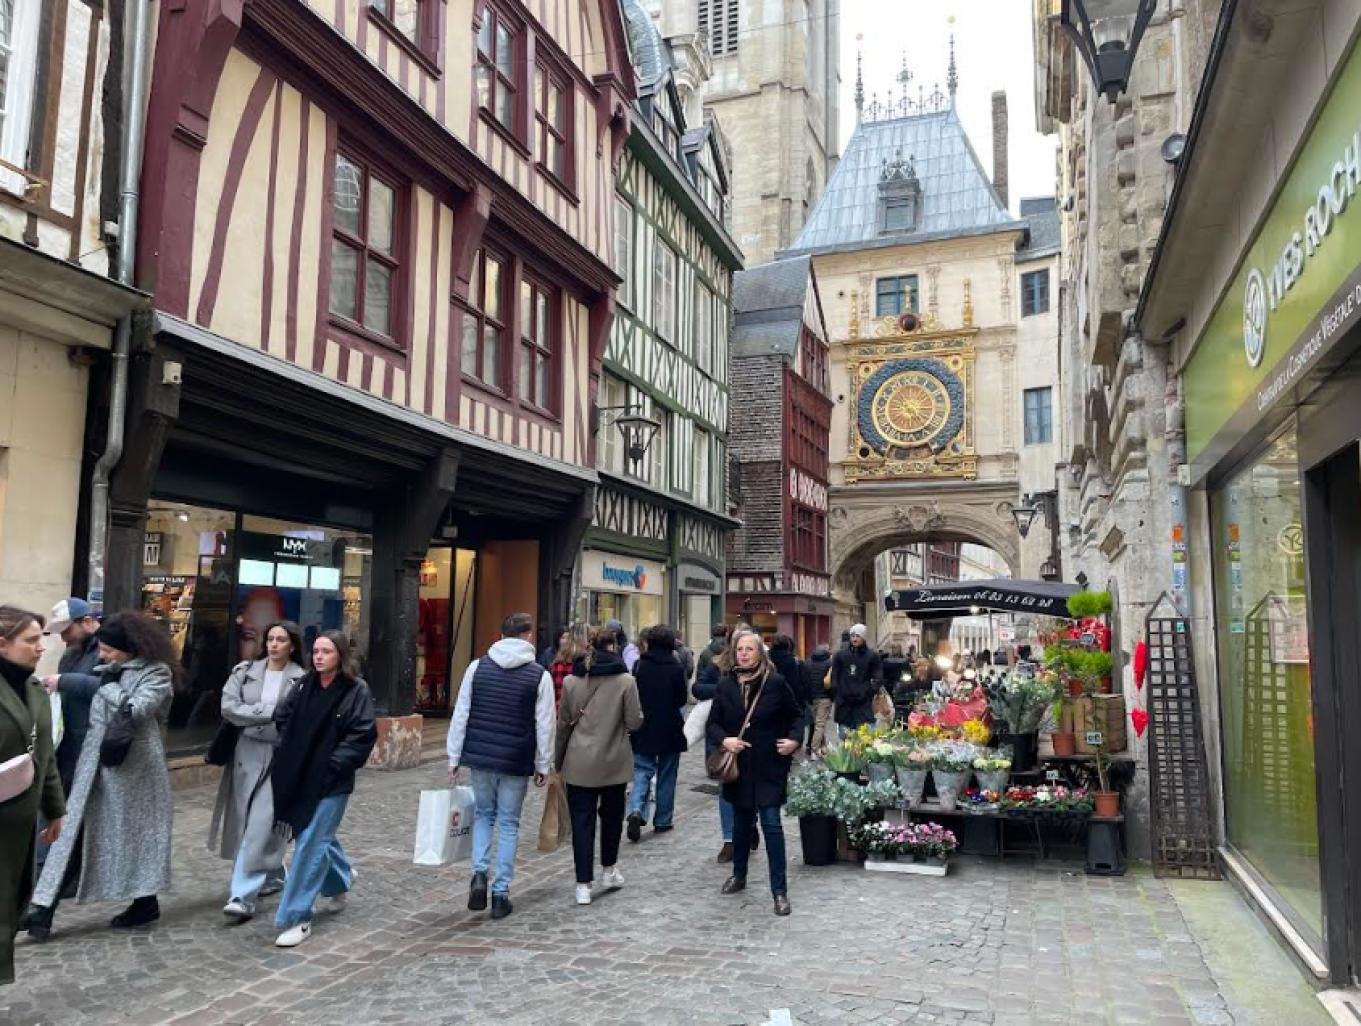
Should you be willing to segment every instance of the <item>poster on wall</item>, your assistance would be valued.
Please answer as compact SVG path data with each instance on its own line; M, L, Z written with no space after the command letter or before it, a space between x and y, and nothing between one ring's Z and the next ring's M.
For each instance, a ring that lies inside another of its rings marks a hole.
M1268 609L1270 647L1272 663L1308 665L1309 659L1309 643L1305 601L1301 598L1285 599L1271 596Z

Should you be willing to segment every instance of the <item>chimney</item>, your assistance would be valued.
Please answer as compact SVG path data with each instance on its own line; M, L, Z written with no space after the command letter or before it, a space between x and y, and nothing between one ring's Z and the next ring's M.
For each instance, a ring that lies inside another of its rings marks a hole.
M1008 143L1008 124L1007 99L1004 91L995 91L992 95L993 174L993 186L1004 208L1009 206Z

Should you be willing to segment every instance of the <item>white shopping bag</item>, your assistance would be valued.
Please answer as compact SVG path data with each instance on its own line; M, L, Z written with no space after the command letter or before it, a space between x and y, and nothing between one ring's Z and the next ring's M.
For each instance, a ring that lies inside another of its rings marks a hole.
M52 692L49 696L54 749L59 746L64 736L64 719L61 700L58 694Z
M450 789L421 791L413 862L417 865L441 866L469 857L471 850L471 836L474 800L471 788L463 786Z
M712 700L706 700L695 705L691 710L684 724L684 734L689 745L698 745L704 738L712 704Z

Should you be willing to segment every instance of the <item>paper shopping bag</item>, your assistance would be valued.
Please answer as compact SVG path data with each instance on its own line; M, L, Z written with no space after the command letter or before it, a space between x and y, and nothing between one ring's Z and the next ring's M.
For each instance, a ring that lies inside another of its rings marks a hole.
M471 853L471 832L473 813L473 798L471 788L465 786L448 789L421 791L413 862L418 865L441 866L468 857Z
M558 773L554 773L549 776L545 791L545 804L539 832L538 850L545 852L555 851L570 838L570 817L565 788Z

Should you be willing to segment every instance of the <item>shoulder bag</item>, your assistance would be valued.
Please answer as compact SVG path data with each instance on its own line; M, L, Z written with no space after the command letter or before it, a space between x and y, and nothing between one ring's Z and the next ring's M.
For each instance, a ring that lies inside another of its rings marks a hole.
M118 767L124 763L136 735L136 725L133 719L130 698L125 698L115 710L106 726L100 747L100 763L106 767Z
M726 783L733 783L739 778L738 754L721 747L706 759L706 771L709 778ZM736 737L742 739L749 726L755 710L758 704L766 682L762 681L755 697L748 707L745 719Z
M232 764L241 728L223 719L204 758L205 764L214 766L225 767Z
M37 727L36 722L31 729L30 740L26 752L0 764L0 803L9 801L27 792L32 785L35 778L35 767L33 755L36 749Z

